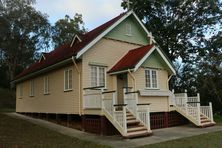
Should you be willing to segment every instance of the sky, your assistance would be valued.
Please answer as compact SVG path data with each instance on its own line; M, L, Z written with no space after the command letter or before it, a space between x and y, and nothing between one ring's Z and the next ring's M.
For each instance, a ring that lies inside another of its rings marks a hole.
M35 8L43 13L46 13L51 24L53 24L59 19L63 18L66 14L72 17L76 14L74 13L79 13L83 15L83 20L85 24L85 29L86 27L89 31L98 26L102 24L116 16L125 11L123 9L121 6L120 7L122 0L36 0L36 4L34 6Z

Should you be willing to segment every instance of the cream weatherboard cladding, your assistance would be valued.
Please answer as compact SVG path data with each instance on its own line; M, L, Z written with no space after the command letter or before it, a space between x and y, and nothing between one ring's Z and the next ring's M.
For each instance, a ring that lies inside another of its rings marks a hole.
M30 112L51 113L67 113L78 114L79 112L79 101L78 90L79 92L78 83L78 77L77 72L73 65L56 70L52 71L44 75L40 75L40 76L34 78L34 88L35 92L33 97L29 97L29 88L30 80L27 80L21 83L17 84L17 86L21 85L22 83L23 89L23 95L22 99L19 99L19 89L16 90L17 97L16 100L16 112ZM73 76L76 80L72 82L73 89L72 91L64 92L64 70L68 68L73 70ZM44 77L49 75L50 79L50 94L46 95L44 95ZM78 66L81 70L81 65L79 62Z

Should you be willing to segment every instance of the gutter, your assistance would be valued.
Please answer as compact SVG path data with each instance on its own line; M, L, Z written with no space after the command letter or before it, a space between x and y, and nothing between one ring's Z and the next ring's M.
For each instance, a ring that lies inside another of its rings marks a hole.
M79 87L78 85L79 91L78 90L79 97L79 115L81 115L81 72L76 63L74 56L72 56L72 60L75 67L77 71L78 75L78 81L79 79L78 83Z
M67 59L55 64L42 69L35 72L29 74L20 78L16 79L10 82L13 83L17 83L24 80L28 79L35 76L46 72L57 68L58 67L70 62L71 64L71 58Z

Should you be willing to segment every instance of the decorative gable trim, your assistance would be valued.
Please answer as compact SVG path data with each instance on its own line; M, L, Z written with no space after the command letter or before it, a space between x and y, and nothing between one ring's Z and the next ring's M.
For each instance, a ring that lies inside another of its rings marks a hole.
M158 47L154 46L155 47L152 47L149 51L136 65L134 69L134 72L143 64L148 57L152 54L154 50L158 50L157 51L164 61L168 66L173 73L174 75L176 73L175 70L172 65L168 60L166 57Z
M81 38L76 34L73 39L70 45L71 48L77 39L78 41L81 42L82 42Z
M77 53L76 57L77 59L79 58L90 48L102 38L115 27L119 24L134 12L132 11L127 12L121 19L120 19L112 25L102 33L98 36L92 41L81 50Z
M39 58L39 62L41 62L41 61L46 59L45 55L44 54L46 53L41 53L41 57Z
M148 36L153 35L149 32L148 31L143 24L136 15L133 11L130 11L128 12L120 19L112 25L102 33L98 36L92 41L81 50L77 53L76 57L77 59L81 57L84 53L96 43L107 34L114 28L118 25L129 16L132 14L136 19L139 22L140 26L141 26Z

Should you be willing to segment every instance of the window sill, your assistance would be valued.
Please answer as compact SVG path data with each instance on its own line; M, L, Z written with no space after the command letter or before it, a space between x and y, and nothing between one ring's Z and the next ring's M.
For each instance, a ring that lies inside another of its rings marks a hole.
M50 95L50 93L44 93L44 95Z
M20 99L22 99L22 97L17 98Z
M68 90L64 90L64 92L69 92L74 90L72 89L66 89Z
M158 88L145 88L145 90L161 90Z
M34 97L34 95L30 95L29 97Z

